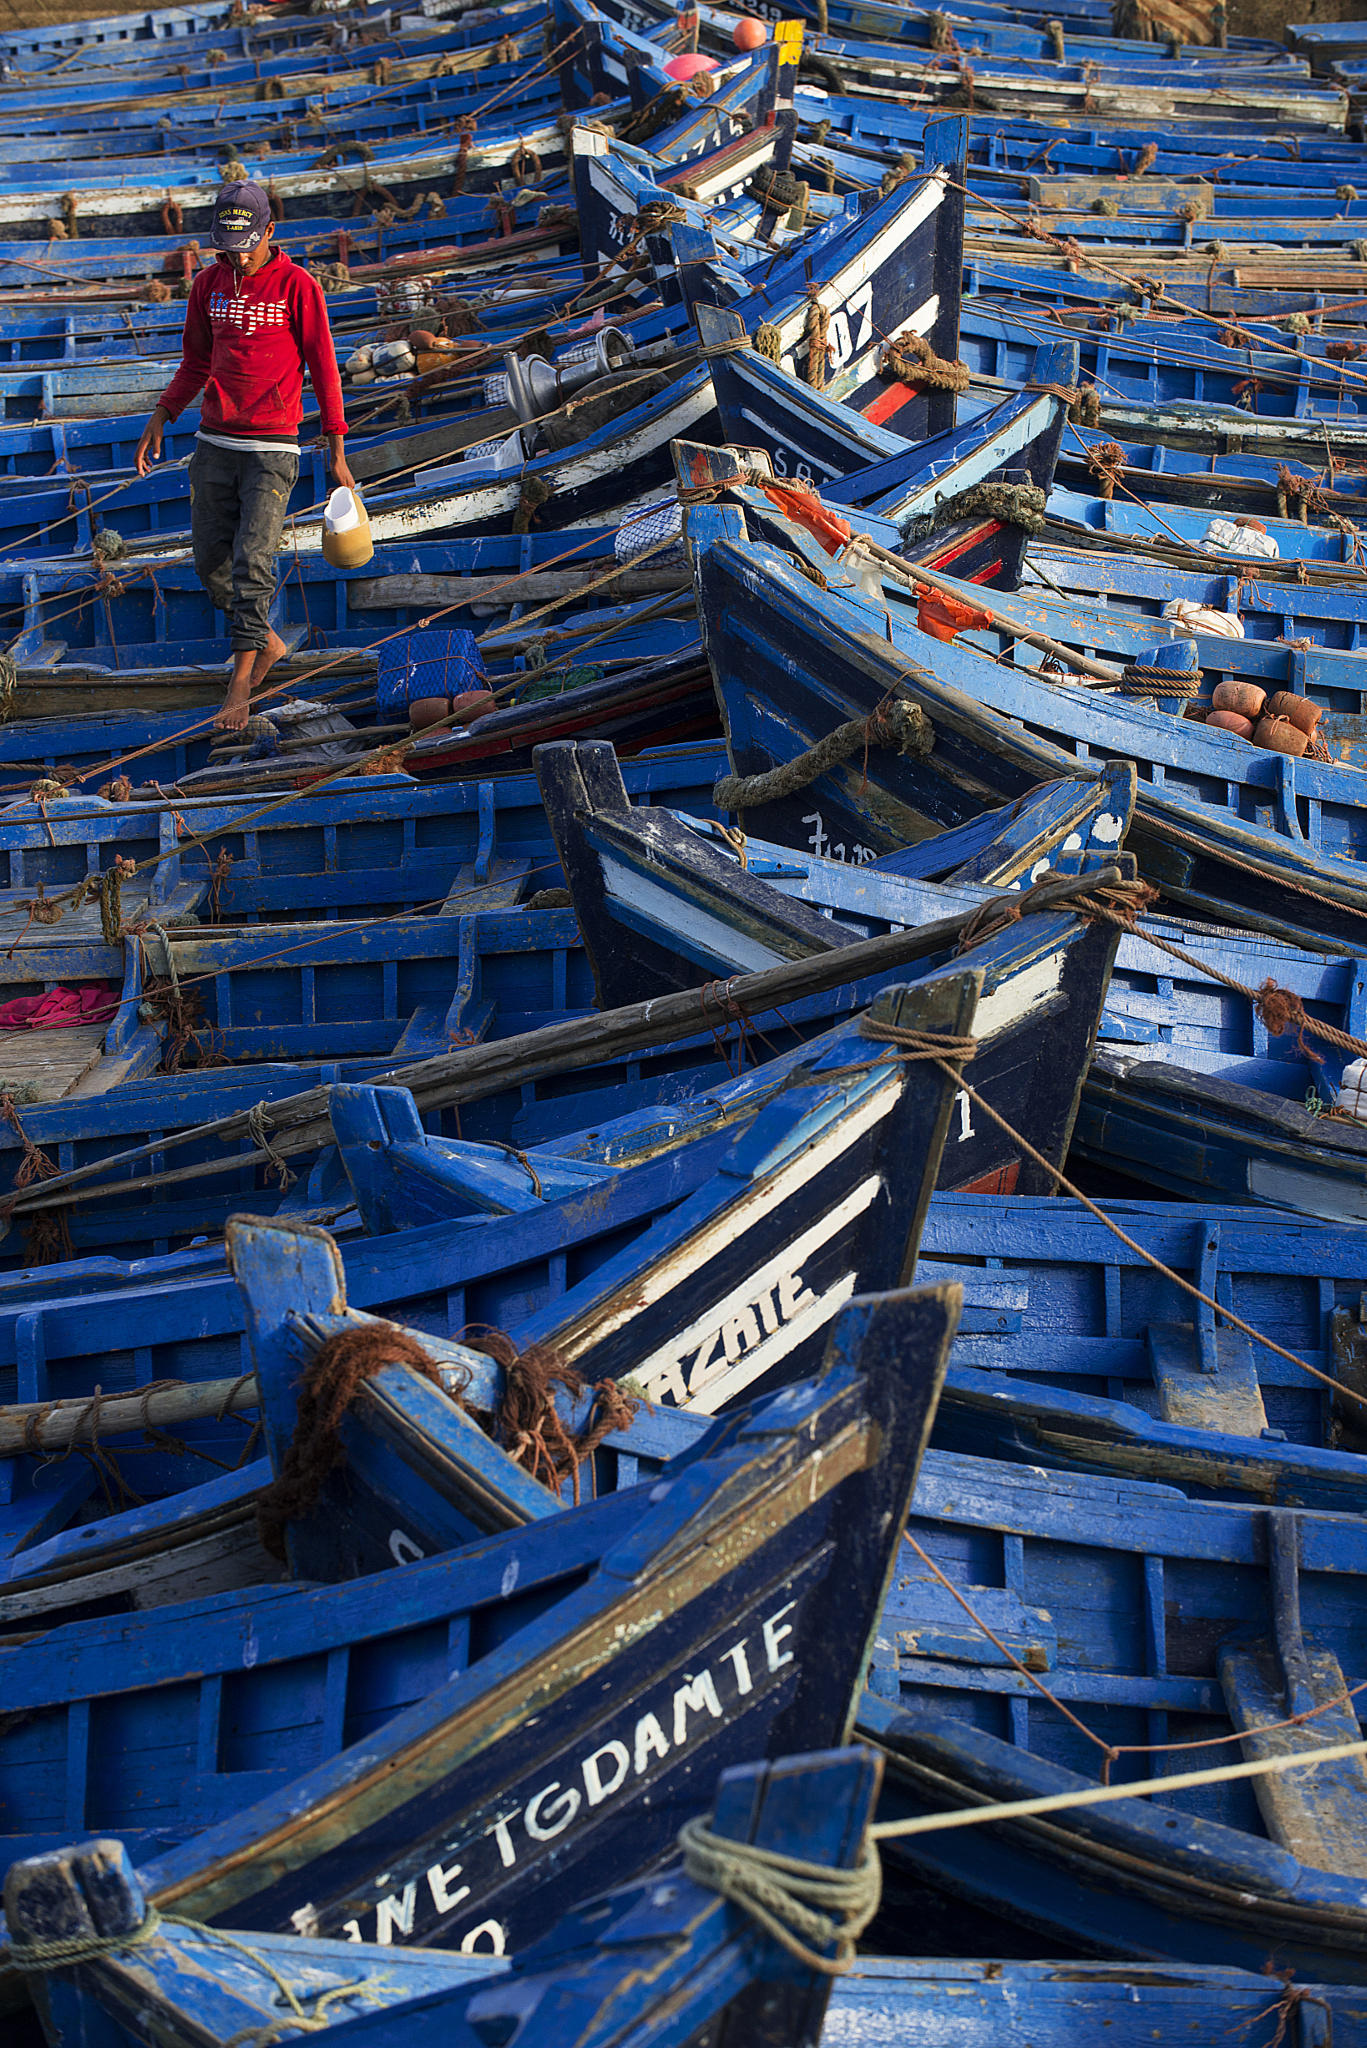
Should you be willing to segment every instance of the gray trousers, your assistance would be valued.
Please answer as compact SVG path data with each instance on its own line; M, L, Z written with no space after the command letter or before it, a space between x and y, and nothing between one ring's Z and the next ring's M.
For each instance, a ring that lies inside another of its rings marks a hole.
M197 440L188 468L193 552L197 574L217 609L229 618L232 652L265 649L269 633L269 611L276 592L276 561L289 500L299 469L298 451L263 452L230 450Z

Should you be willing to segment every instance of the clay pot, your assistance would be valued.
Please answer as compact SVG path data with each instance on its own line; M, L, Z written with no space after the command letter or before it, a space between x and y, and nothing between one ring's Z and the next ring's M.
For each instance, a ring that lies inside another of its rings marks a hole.
M1286 719L1309 737L1313 736L1323 714L1322 708L1312 700L1290 691L1278 691L1269 698L1266 707L1268 715Z
M1309 736L1284 718L1275 716L1265 716L1259 720L1253 735L1255 744L1272 751L1295 757L1303 756L1309 744Z
M499 708L492 692L487 690L472 690L455 694L451 700L452 715L467 725Z
M1245 720L1255 721L1265 709L1266 693L1259 685L1233 680L1225 680L1216 685L1212 698L1214 710L1236 713Z
M498 708L492 692L475 690L458 693L453 697L436 696L412 700L407 707L411 728L422 729L438 723L453 715L459 723L468 724Z
M1253 739L1255 729L1253 721L1235 711L1219 709L1211 712L1204 722L1209 726L1234 733L1245 739Z

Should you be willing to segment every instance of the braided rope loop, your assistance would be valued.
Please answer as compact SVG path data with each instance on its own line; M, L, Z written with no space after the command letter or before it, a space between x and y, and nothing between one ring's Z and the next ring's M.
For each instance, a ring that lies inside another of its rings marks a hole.
M876 1915L881 1899L881 1867L877 1850L866 1837L857 1864L849 1871L814 1864L714 1834L701 1817L686 1823L679 1835L686 1875L737 1905L790 1954L811 1970L834 1976L848 1969L855 1958L857 1940Z

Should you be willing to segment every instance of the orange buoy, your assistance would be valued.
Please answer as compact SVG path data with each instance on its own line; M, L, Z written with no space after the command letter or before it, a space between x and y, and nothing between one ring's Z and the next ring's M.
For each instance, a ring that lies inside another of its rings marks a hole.
M733 42L736 50L747 52L757 50L767 41L767 30L764 23L752 17L742 16L737 21L733 30Z
M452 716L465 726L499 707L491 691L472 690L459 693L451 697L435 696L411 700L407 708L410 724L415 730L424 729Z
M1312 700L1293 692L1279 690L1269 698L1266 707L1268 714L1285 719L1312 738L1323 714L1322 707Z
M1284 717L1266 715L1259 720L1253 735L1255 745L1290 756L1299 757L1305 753L1309 744L1309 736Z
M1255 727L1252 720L1232 710L1216 709L1211 712L1205 721L1206 724L1236 734L1243 739L1253 739Z
M469 690L454 695L451 699L451 711L454 716L469 724L498 708L497 700L491 690Z
M1255 721L1263 712L1266 702L1266 692L1258 685L1241 681L1225 680L1216 685L1212 697L1214 710L1239 714L1245 721Z

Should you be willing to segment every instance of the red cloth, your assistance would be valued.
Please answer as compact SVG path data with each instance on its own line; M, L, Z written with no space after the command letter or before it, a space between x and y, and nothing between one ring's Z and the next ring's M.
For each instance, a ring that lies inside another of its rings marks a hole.
M94 983L75 986L60 985L42 995L15 999L0 1006L0 1030L52 1030L90 1023L104 1023L113 1018L119 1006L119 989L112 983Z
M323 433L345 433L346 426L339 373L322 289L310 274L278 248L257 274L242 280L221 256L194 278L187 305L180 367L158 402L173 421L202 389L201 423L206 431L241 436L296 438L302 414L303 370L307 366L318 403Z

